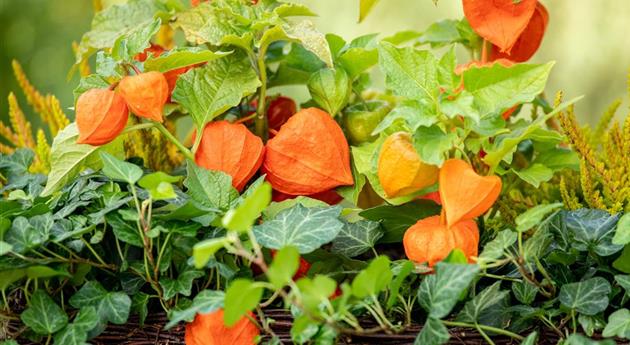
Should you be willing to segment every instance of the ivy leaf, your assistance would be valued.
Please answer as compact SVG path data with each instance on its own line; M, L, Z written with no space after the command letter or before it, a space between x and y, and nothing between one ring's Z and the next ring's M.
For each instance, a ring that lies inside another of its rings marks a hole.
M325 207L317 207L307 208L298 203L294 207L281 212L273 219L254 227L254 233L258 241L264 246L271 249L279 249L287 245L295 246L301 254L308 253L333 240L338 234L343 226L343 224L338 218L341 211L341 206Z
M482 118L491 114L497 113L515 105L530 102L543 91L550 72L554 64L553 62L541 65L529 64L519 64L509 67L505 67L500 64L494 64L489 67L467 69L463 74L464 88L474 96L476 106Z
M413 345L439 345L446 344L450 337L448 330L440 320L433 317L428 317L421 331L416 338Z
M600 256L608 256L616 253L622 249L623 245L612 244L612 240L619 217L619 215L612 215L603 210L593 209L579 209L571 211L564 211L563 218L566 229L573 234L572 246L581 251L588 251L592 250Z
M314 207L327 207L328 204L320 200L315 199L305 196L298 196L295 198L289 199L278 202L273 202L268 205L263 212L263 220L269 220L275 218L281 211L292 208L297 204L301 204L303 206L307 208Z
M608 306L609 302L609 295L611 291L610 283L606 279L599 277L595 277L583 281L562 285L559 295L559 299L562 305L575 310L583 314L590 315L594 315L605 310Z
M192 199L198 202L204 206L220 210L227 210L233 201L238 198L238 192L233 188L230 176L220 171L207 170L196 165L194 162L188 161L187 166L187 176L184 182Z
M226 326L231 327L242 317L257 306L262 296L263 288L258 284L247 279L240 278L233 281L229 286L225 294L224 311L224 322Z
M351 82L345 70L341 68L325 68L318 71L312 75L307 85L311 96L315 102L332 116L336 116L339 112L347 103L351 90Z
M107 176L114 180L126 182L132 185L136 183L142 176L143 172L141 168L137 165L120 160L110 154L104 152L100 152L100 156L103 162L103 167L102 172Z
M511 289L516 299L520 302L526 305L530 305L534 301L538 291L537 287L525 281L519 282L513 282Z
M599 341L589 338L577 333L573 333L566 338L564 342L565 345L614 345L618 344L613 340L609 339Z
M50 160L52 165L48 177L47 183L40 196L47 196L59 190L86 168L91 168L98 171L102 166L102 161L95 152L106 150L110 152L121 152L122 148L121 141L117 140L102 146L95 146L84 144L76 144L79 135L76 123L72 123L59 132L53 141Z
M444 133L440 127L436 125L433 125L429 127L418 127L413 136L413 145L421 159L424 163L440 166L442 165L446 158L446 153L454 146L457 136L455 133Z
M203 271L193 270L189 270L182 273L180 273L177 279L173 279L162 277L159 282L163 289L164 299L169 300L174 297L178 294L185 296L190 296L191 292L192 286L194 279L201 277L205 275Z
M37 334L46 335L52 334L62 329L68 322L68 318L64 311L50 298L44 290L37 290L32 295L27 308L20 316L21 320Z
M630 273L630 244L629 244L624 247L624 248L620 256L613 262L612 266L616 269L622 272L626 273Z
M176 325L181 321L192 322L197 314L205 314L210 313L218 309L223 307L225 295L223 291L207 290L203 290L196 295L190 307L180 310L173 309L169 314L169 321L165 326L165 331Z
M80 309L78 313L75 317L73 323L68 325L54 336L55 345L85 345L88 338L88 332L98 325L99 321L99 318L94 307L85 307Z
M614 312L609 316L608 323L604 329L602 335L605 337L617 337L626 339L630 339L630 310L624 308Z
M137 247L144 248L143 240L140 236L136 224L132 224L124 219L121 215L116 213L113 213L106 216L107 223L112 227L112 230L117 239L121 241Z
M281 249L275 253L273 261L266 274L270 282L274 285L276 289L280 289L286 285L290 281L291 281L297 270L299 265L299 253L295 247L292 246L288 246Z
M223 58L208 62L205 66L192 69L179 77L172 95L173 99L189 111L197 128L200 132L208 122L229 109L239 104L242 98L255 92L261 84L249 60L242 54L232 54Z
M344 225L338 235L333 242L331 251L337 253L350 257L354 257L364 253L375 246L379 239L384 235L379 223L367 220L360 220L356 222L349 222L345 221Z
M625 213L619 220L617 223L615 234L611 242L616 245L624 245L630 243L630 213Z
M123 324L127 322L131 305L131 299L125 293L119 292L109 292L103 288L101 284L95 281L88 281L69 300L70 305L78 309L83 307L90 306L94 306L101 323L105 323L110 322L116 324Z
M440 319L448 315L457 302L462 292L468 287L479 270L478 265L458 264L450 264L440 262L434 266L435 274L427 276L422 282L418 291L418 300L421 306L429 313L429 317Z
M182 48L176 48L165 53L157 57L151 56L145 61L144 66L145 70L150 71L158 71L163 73L172 70L184 67L212 61L223 57L232 53L232 51L218 51L216 52L198 47L186 47Z
M352 293L359 298L364 298L370 296L375 296L386 288L392 279L393 274L390 268L390 259L386 256L379 256L371 261L367 268L359 272L352 282Z
M505 251L515 243L518 237L517 233L511 230L507 229L499 232L496 237L485 245L482 252L479 256L479 262L489 262L498 259L504 255Z
M2 241L0 241L0 256L1 256L5 255L13 250L13 246L10 244L6 242Z
M223 218L222 223L225 228L231 231L242 232L246 232L251 229L255 221L260 217L262 212L269 204L272 198L272 190L271 185L267 182L263 182L257 186L254 190L247 190L248 194L237 208L228 211Z
M398 48L391 43L381 42L379 46L379 64L386 77L386 84L388 89L392 90L394 94L414 100L426 100L434 103L437 99L439 90L438 73L438 60L431 52L423 50L418 50L410 47Z
M537 344L538 334L536 331L534 331L528 335L521 343L521 345L535 345Z
M38 247L45 243L49 238L51 229L53 225L53 221L50 213L35 216L30 219L20 216L15 218L12 223L11 227L4 236L4 240L13 247L13 251L20 253L24 253L30 250Z
M553 212L564 205L561 203L554 203L550 204L541 204L529 209L525 212L516 217L515 221L516 225L516 230L519 232L523 232L528 230L538 225L552 212Z
M379 242L384 243L393 243L402 241L403 236L405 231L419 220L434 215L439 214L440 207L432 201L426 200L415 200L398 206L388 205L377 206L363 211L358 215L369 220L380 222L384 230L384 235Z
M480 317L483 312L501 302L510 292L506 290L501 291L501 282L497 282L486 288L479 293L472 299L467 302L464 307L459 313L455 319L458 321L473 323L478 323Z
M25 148L21 148L16 150L13 154L0 154L0 172L6 177L12 179L17 177L28 173L28 170L31 165L33 161L35 156L34 152Z

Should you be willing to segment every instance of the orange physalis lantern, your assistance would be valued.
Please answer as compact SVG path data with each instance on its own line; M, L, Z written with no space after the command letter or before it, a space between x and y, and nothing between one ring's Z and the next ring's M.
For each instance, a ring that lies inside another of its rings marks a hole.
M334 205L339 203L344 199L333 189L322 192L318 193L309 195L305 195L303 196L322 201L330 205ZM280 202L286 200L292 199L298 197L298 195L291 195L287 194L274 190L273 189L272 196L272 201L276 202Z
M232 185L240 192L256 172L262 164L264 153L264 147L261 139L253 134L243 124L233 124L226 121L216 121L208 123L203 131L200 145L195 155L195 161L198 165L207 169L223 171L232 177Z
M185 332L185 345L253 345L260 332L254 323L244 316L232 327L225 326L223 318L224 312L222 308L207 314L197 314L193 322L186 325ZM249 312L250 317L253 317L253 313Z
M379 155L377 172L380 183L387 197L392 198L411 194L436 183L438 179L438 167L423 163L413 146L410 135L404 132L398 132L391 135L384 141Z
M477 226L474 220L464 220L450 227L442 223L439 215L426 218L420 220L406 231L403 238L403 243L406 255L410 260L420 263L426 262L430 267L447 257L452 250L457 248L463 251L465 255L469 258L477 255L478 249L479 235Z
M126 105L124 99L113 91L108 89L91 89L82 94L77 100L76 109L76 121L79 133L77 143L81 144L102 145L110 142L116 138L123 130L127 124L128 116L128 110Z
M131 111L138 116L161 122L163 121L163 108L169 97L168 84L166 79L162 73L153 71L131 76L126 76L119 82L118 91L125 100Z
M460 64L456 66L455 70L455 74L462 75L466 71L472 68L477 68L490 67L495 64L499 64L505 67L511 67L515 63L505 58L500 58L495 60L487 62L483 62L476 60L470 61L464 64Z
M482 37L497 46L503 52L509 52L515 44L517 40L528 24L534 12L538 0L463 0L463 7L465 15L474 31Z
M548 22L548 13L545 7L540 2L536 6L535 11L524 31L521 34L509 53L501 52L498 47L493 47L490 55L490 59L493 60L504 58L517 62L524 62L530 59L538 49L542 41Z
M150 46L144 49L144 51L135 55L134 60L141 62L142 62L146 61L150 54L153 58L158 57L165 52L165 50L162 46L154 44L150 44Z
M275 137L269 140L262 170L267 174L267 179L275 190L292 195L308 195L322 192L343 185L349 185L353 184L348 144L342 130L329 114L317 108L308 108L300 111L291 117L281 128Z
M486 212L493 205L500 193L502 185L501 179L497 176L479 176L468 163L459 159L451 159L446 161L440 170L439 177L439 191L445 213L447 226L451 226L462 220L466 220L475 218Z

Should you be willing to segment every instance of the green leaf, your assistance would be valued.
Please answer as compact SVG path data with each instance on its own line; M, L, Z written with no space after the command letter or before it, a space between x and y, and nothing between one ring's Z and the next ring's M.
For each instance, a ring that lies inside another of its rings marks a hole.
M501 290L501 282L498 281L480 292L473 298L467 302L464 307L457 316L456 320L476 324L474 323L479 323L482 313L492 307L501 302L510 292L506 290Z
M51 214L47 214L34 216L30 219L20 216L14 219L10 228L4 236L4 240L13 247L13 251L20 253L24 253L30 250L38 247L45 243L49 239L50 231L53 225Z
M191 292L192 286L194 279L204 276L206 274L202 271L194 270L188 270L183 272L178 275L177 279L173 279L162 277L159 282L163 289L163 297L165 300L169 300L174 297L178 294L185 296L190 296Z
M630 213L625 213L619 220L617 224L615 234L611 242L616 245L624 245L630 243Z
M205 314L210 313L218 309L223 307L225 295L223 291L207 290L203 290L196 295L190 307L182 310L172 310L169 314L169 321L165 326L165 331L176 325L181 321L192 322L196 314Z
M111 213L106 216L107 223L111 226L113 232L117 239L121 241L132 245L138 247L143 248L144 246L143 239L140 235L136 224L128 222L119 214L115 213Z
M183 47L173 49L157 57L150 56L145 62L144 65L145 70L150 71L158 71L163 73L171 70L208 62L221 58L232 53L231 51L218 51L216 52L198 47Z
M548 182L553 176L553 170L541 164L535 163L524 169L517 171L513 169L511 171L524 181L537 188L539 187L541 182Z
M536 331L534 331L528 335L521 343L521 345L535 345L537 344L538 334Z
M531 305L535 299L538 292L538 288L536 286L529 283L525 281L519 282L513 282L511 288L514 295L517 300L522 303L526 305Z
M28 304L28 308L20 315L21 320L37 334L46 335L55 333L65 327L68 322L68 318L64 311L50 298L44 290L37 290L32 295Z
M298 196L295 198L284 200L280 202L271 202L263 212L263 220L269 220L275 218L281 211L292 208L297 204L301 204L303 206L307 208L314 207L326 207L329 205L322 201L304 196Z
M359 215L369 220L380 222L385 231L384 235L379 242L384 243L390 243L401 242L405 231L419 220L430 216L439 214L441 208L433 202L428 200L416 200L397 206L388 205L378 206L362 211Z
M423 50L417 50L410 47L398 48L391 44L386 42L382 42L379 46L379 64L386 77L386 82L387 88L393 91L396 95L419 101L424 100L434 103L437 99L439 91L438 72L438 60L431 52Z
M116 324L123 324L127 322L131 305L131 299L125 293L119 292L109 292L102 287L101 284L95 281L88 281L69 300L70 305L76 308L82 308L88 306L94 306L101 322L110 322Z
M614 312L609 316L608 323L604 329L602 335L605 337L617 337L626 339L630 339L630 310L624 308Z
M360 47L356 47L354 48L350 48L344 51L337 59L338 62L347 73L350 80L355 80L358 76L367 71L378 63L378 51L374 48L369 49Z
M624 248L620 256L613 262L612 266L616 269L622 272L626 273L630 273L630 244L629 244L624 247Z
M322 301L327 300L334 292L337 286L336 281L329 277L324 275L316 275L313 279L306 277L299 279L296 283L302 295L304 305L306 309L314 313L319 313L319 308L321 305Z
M179 77L172 95L173 100L180 104L189 111L198 130L201 131L209 121L240 103L242 98L255 92L261 84L251 64L244 54L232 54L223 58L208 62L205 66L192 69Z
M195 267L199 269L205 267L208 262L214 255L218 251L230 243L229 239L225 237L215 238L209 239L196 243L193 248L193 254L192 254Z
M490 67L476 68L470 68L463 73L464 88L474 96L475 104L479 111L482 117L498 113L515 105L530 102L543 91L550 72L554 64L552 61L548 63L540 65L530 64L519 64L509 67L505 67L500 64L494 64Z
M103 162L103 168L102 170L104 174L112 179L129 183L130 184L135 184L142 176L143 172L141 168L134 164L123 161L118 159L110 154L104 152L100 152L100 156Z
M436 318L440 319L448 315L457 302L463 291L468 287L479 270L478 265L458 264L439 263L434 266L435 274L427 276L422 282L418 291L418 303L428 312L430 317Z
M518 237L517 233L511 230L507 229L499 232L496 237L485 245L482 252L479 256L479 262L482 263L489 262L500 258L504 255L505 251L515 243Z
M360 0L359 22L359 23L363 21L371 11L374 6L380 1L378 0Z
M611 291L610 283L606 279L599 277L595 277L582 281L563 285L560 290L559 297L560 302L565 306L587 315L594 315L605 310L608 306L609 302L609 295Z
M138 181L138 185L143 188L147 190L151 196L152 200L163 200L176 198L177 196L171 183L177 183L183 178L180 176L171 176L165 173L161 172L155 172L144 176Z
M1 256L5 255L13 250L13 246L10 244L6 242L2 241L0 241L0 256Z
M551 213L563 206L563 203L554 203L552 204L541 204L529 209L525 212L516 217L515 222L517 231L522 232L526 231L538 225Z
M111 53L112 57L116 60L131 61L136 54L143 52L145 48L149 47L151 38L159 31L161 24L161 18L157 18L151 22L147 22L147 25L139 26L128 32L118 37L114 43Z
M413 345L439 345L446 344L450 337L448 330L440 320L432 317L428 317L421 331L416 338Z
M276 289L281 289L290 281L297 271L299 264L299 252L294 246L286 246L275 253L273 261L266 274L270 282L274 285Z
M354 257L364 253L375 246L378 240L383 236L383 232L378 222L366 220L360 220L356 222L344 222L344 225L338 235L333 242L331 250L332 252L341 254L350 257Z
M400 296L400 289L404 281L411 273L415 267L414 263L405 259L400 267L399 272L395 274L395 278L391 282L389 288L389 295L387 301L387 308L390 309L398 302L398 296Z
M334 117L339 113L342 108L346 106L351 90L351 82L345 70L341 68L324 68L313 74L310 79L307 85L311 96L316 103Z
M231 327L242 317L248 312L254 309L260 301L264 289L259 285L247 279L240 278L233 281L229 286L226 292L225 297L224 322L226 326Z
M433 125L429 127L418 127L413 136L413 144L415 149L423 162L434 165L441 166L447 157L448 151L453 148L457 139L457 135L454 133L445 133L438 125Z
M338 234L343 226L343 224L338 218L341 212L341 206L325 207L317 207L307 208L297 203L294 207L282 211L274 218L254 227L254 234L261 245L271 249L279 249L285 246L291 245L296 247L301 254L308 253L333 240Z
M85 345L88 337L88 332L96 327L99 322L99 318L94 307L84 307L79 310L73 321L73 323L68 325L54 336L54 341L55 345Z
M398 103L386 116L373 131L372 134L377 134L383 132L389 128L392 127L396 128L395 125L402 122L410 130L415 132L415 130L422 126L428 127L436 123L438 119L434 109L423 102L407 100Z
M303 47L314 54L329 67L333 67L333 63L329 45L324 35L315 28L312 22L305 20L292 25L286 26L284 28L285 33L289 39L299 41Z
M188 161L187 166L187 176L184 182L192 199L198 202L204 206L220 210L227 210L233 201L238 198L238 192L232 186L231 176L219 171L207 170L198 166L193 161Z
M271 185L267 182L263 182L247 195L240 205L237 208L229 210L222 219L222 223L225 228L231 231L240 232L246 232L251 229L256 220L260 217L263 210L268 206L271 201L272 193Z
M30 266L25 270L26 276L30 279L48 278L53 277L60 276L71 277L71 274L66 271L64 267L58 270L51 268L47 266L39 265L34 266Z
M387 287L392 279L393 274L390 268L390 259L386 256L379 256L371 261L367 268L359 272L352 282L352 293L359 298L364 298L370 296L376 296Z
M90 31L84 34L81 40L79 48L76 54L78 63L95 51L99 49L111 48L119 37L134 30L148 26L153 20L154 14L162 7L158 7L158 2L147 0L131 0L124 4L110 6L96 13L93 18Z
M79 135L76 123L72 123L59 132L53 141L51 149L51 169L49 173L46 186L40 196L47 196L57 191L74 179L80 172L86 168L91 168L98 171L102 166L102 161L95 152L104 150L111 151L117 151L122 149L121 142L117 140L102 146L95 146L84 144L76 144Z
M579 314L578 321L584 332L587 336L591 337L597 331L601 330L605 327L606 323L602 316L598 315L592 316L585 315L583 314Z
M563 216L564 224L569 232L573 234L573 240L570 244L579 251L593 251L601 256L608 256L618 252L624 247L621 245L613 244L612 240L619 217L619 215L612 215L603 210L593 209L580 209L571 211L564 211Z
M577 333L575 333L568 336L565 340L563 345L614 345L618 344L613 340L609 339L599 341L589 338Z
M26 276L26 273L24 269L11 269L9 270L4 270L0 271L0 291L5 291L9 287L15 282L20 280Z

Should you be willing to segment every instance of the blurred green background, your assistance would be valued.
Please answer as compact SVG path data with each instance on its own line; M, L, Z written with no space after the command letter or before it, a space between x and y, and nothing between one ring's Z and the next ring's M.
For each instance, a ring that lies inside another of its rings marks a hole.
M556 61L547 89L550 96L558 90L564 90L567 98L582 95L587 96L577 106L578 115L585 121L594 122L613 99L625 96L627 76L630 62L630 0L591 1L587 0L542 0L550 12L550 21L543 44L532 62ZM11 70L11 60L16 59L20 62L34 85L43 93L53 93L60 99L67 114L72 116L72 111L66 108L72 106L72 90L77 82L77 77L67 81L66 76L74 61L71 43L80 40L82 34L89 29L92 14L92 0L0 0L0 119L6 121L8 112L6 96L13 89L23 109L30 114L30 110L18 89ZM313 20L323 33L332 32L343 35L347 40L366 33L381 33L383 37L401 30L422 30L435 21L450 18L460 18L463 14L460 0L440 0L436 7L431 0L382 0L363 23L357 24L358 0L301 0L321 15Z

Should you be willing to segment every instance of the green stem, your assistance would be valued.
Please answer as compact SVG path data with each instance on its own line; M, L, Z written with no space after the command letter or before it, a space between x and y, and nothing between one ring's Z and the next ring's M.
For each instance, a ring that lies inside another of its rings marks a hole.
M169 232L166 237L165 241L161 245L161 247L157 258L155 271L156 269L156 276L158 271L159 272L160 263L164 253L166 247L169 241L172 234L172 232Z
M444 320L442 321L446 326L456 327L475 328L475 329L479 328L485 331L491 332L507 336L522 341L524 337L509 331L503 329L497 328L490 326L478 324L476 325L463 322L450 321Z
M258 71L261 82L261 86L259 90L258 104L257 109L257 115L255 119L255 132L265 143L269 134L267 130L268 125L266 113L266 94L267 88L266 84L267 80L266 68L265 64L264 59L266 53L266 49L262 49L259 53L257 60Z
M153 126L157 129L172 143L182 152L187 159L194 161L194 156L192 152L187 148L171 133L159 122L153 122ZM196 146L200 145L196 142L199 141L200 143L201 135L197 135L195 144ZM196 147L193 147L193 151L196 151Z
M495 345L495 344L487 334L481 328L479 324L475 323L476 328L477 330L482 336L486 341L487 343L491 345Z
M154 127L153 123L141 123L139 124L133 125L125 128L122 132L121 134L123 134L131 132L138 130L151 128Z
M85 244L88 249L94 256L99 263L105 266L107 266L107 265L103 259L101 257L93 248L89 243L89 242L84 239L85 238L81 238L82 242Z

